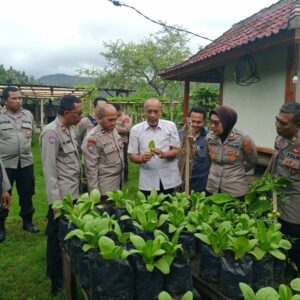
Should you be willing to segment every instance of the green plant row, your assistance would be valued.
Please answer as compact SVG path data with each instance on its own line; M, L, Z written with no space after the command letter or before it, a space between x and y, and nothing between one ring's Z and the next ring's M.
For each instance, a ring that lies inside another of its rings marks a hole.
M258 260L262 259L267 253L279 259L284 260L286 255L279 249L288 250L291 246L290 242L284 239L280 230L281 225L274 218L270 219L268 215L272 209L272 203L269 194L273 190L286 186L289 182L283 177L272 177L268 175L256 182L246 196L244 203L226 194L218 194L206 197L204 193L193 193L188 197L183 193L178 193L174 196L159 194L153 190L149 196L145 197L143 193L138 192L135 199L128 199L127 195L121 191L113 191L108 194L115 207L126 209L120 221L130 220L136 229L153 233L164 225L168 225L168 233L185 230L194 233L197 238L210 245L216 255L220 255L223 250L231 250L237 260L249 252ZM80 197L77 204L73 204L70 197L56 202L54 207L63 210L66 217L79 228L67 236L75 235L85 242L85 250L97 246L97 239L111 230L115 231L120 241L131 240L135 239L133 233L124 235L121 231L118 222L106 213L100 214L92 210L100 197L99 191L94 191L89 195L85 194ZM98 235L89 233L84 235L83 229L91 229L98 231ZM101 239L102 249L104 240L108 243L108 239ZM92 237L96 240L90 242Z
M266 287L259 289L255 294L252 288L248 285L244 283L240 283L239 285L245 300L266 300L270 299L275 300L299 300L300 298L300 278L295 278L297 279L293 279L290 283L290 286L283 284L279 285L278 291L271 287ZM295 295L294 292L299 292Z

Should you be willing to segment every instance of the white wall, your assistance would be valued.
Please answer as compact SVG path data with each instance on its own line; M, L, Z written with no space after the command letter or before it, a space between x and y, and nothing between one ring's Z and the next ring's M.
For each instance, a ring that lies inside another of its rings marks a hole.
M237 85L233 80L233 73L234 65L232 64L225 67L224 85L223 104L233 107L238 112L238 120L235 127L249 134L254 140L257 146L273 148L276 135L275 122L275 118L281 105L284 103L285 89L285 81L287 54L287 47L281 47L270 50L264 54L254 56L257 66L258 73L261 79L260 82L245 87Z

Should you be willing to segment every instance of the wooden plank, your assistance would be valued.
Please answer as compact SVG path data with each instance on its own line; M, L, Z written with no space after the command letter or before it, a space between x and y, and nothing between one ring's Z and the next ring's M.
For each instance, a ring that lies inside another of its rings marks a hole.
M80 291L82 295L84 300L89 300L89 296L87 291L83 289L80 288L79 282L76 274L72 268L70 262L70 258L65 244L62 243L61 247L62 251L63 270L64 282L65 296L67 300L74 300L78 299L77 290L79 290Z
M286 73L285 90L285 103L292 102L296 101L295 100L296 94L296 85L293 81L293 77L298 74L297 73L298 61L298 53L299 49L298 44L294 43L288 46L287 57Z
M264 147L260 146L256 146L257 152L266 154L273 155L274 153L274 149L272 148Z
M184 95L183 112L183 123L187 122L186 121L187 115L188 117L189 107L189 97L190 87L190 83L189 81L185 81L184 90Z
M219 101L219 105L223 105L223 99L224 89L224 85L223 80L220 84L219 93L219 99L218 99Z
M195 274L193 274L193 285L204 299L209 300L231 300L231 298L229 298L224 295L218 291L218 284L214 283L209 283L203 280L201 277L195 276Z
M63 243L61 248L62 250L63 271L64 283L65 295L67 300L75 300L77 299L76 290L76 276L70 265L70 260L66 249Z

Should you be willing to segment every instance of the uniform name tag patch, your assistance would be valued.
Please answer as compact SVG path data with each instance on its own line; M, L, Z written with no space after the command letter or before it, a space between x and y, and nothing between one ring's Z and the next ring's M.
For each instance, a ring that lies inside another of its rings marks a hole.
M300 160L300 154L299 156L297 152L297 154L293 154L296 153L293 151L294 149L292 151L295 153L290 152L288 152L286 157L290 159L296 160Z

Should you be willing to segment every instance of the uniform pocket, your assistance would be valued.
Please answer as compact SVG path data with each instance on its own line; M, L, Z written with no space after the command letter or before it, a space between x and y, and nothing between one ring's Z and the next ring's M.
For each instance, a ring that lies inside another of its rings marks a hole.
M63 152L63 159L64 163L69 164L75 163L74 162L74 156L77 156L76 155L76 150L72 144L70 143L69 143L62 146ZM72 154L74 153L74 155Z
M118 150L115 144L113 143L108 143L110 144L106 144L103 148L103 151L109 163L114 163L118 161L119 159L119 155Z
M9 121L8 123L1 123L0 126L0 131L3 139L8 139L10 138L12 133L14 129L13 124L12 125Z
M31 138L32 136L33 129L32 124L33 123L26 122L22 122L22 125L21 125L23 133L26 138Z

